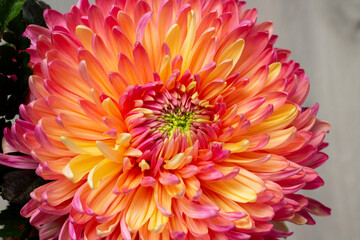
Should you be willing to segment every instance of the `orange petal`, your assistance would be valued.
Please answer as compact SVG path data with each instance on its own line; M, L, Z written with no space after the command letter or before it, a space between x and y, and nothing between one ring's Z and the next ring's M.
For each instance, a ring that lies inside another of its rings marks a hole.
M128 209L126 215L126 224L127 224L130 231L131 232L138 230L146 223L153 214L155 210L155 202L153 196L152 197L153 192L152 188L149 188L139 187L136 192Z

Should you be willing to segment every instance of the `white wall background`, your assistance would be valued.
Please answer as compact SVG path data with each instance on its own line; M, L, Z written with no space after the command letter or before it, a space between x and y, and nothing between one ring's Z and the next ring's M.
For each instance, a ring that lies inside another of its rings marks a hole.
M360 0L267 0L248 0L248 7L257 7L260 21L273 20L275 27L275 34L280 35L276 46L293 50L292 58L299 62L306 71L311 81L311 88L306 104L312 106L315 102L320 102L319 118L329 121L332 126L330 134L325 138L331 144L326 151L330 156L329 161L318 170L326 182L325 186L314 192L304 193L321 201L332 208L332 216L324 218L316 218L317 224L313 226L301 226L289 225L290 229L295 231L295 235L289 239L298 240L337 240L341 239L352 240L360 240L360 188L359 184L360 162L360 146L360 25ZM71 5L77 2L74 0L46 0L51 7L62 12L68 11Z

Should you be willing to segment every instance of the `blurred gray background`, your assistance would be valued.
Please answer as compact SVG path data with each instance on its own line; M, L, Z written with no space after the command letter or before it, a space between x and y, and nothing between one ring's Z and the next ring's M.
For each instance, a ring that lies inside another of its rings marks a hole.
M259 21L270 20L274 22L275 29L274 33L280 35L276 47L290 49L292 53L292 58L301 64L311 81L311 88L306 105L313 106L316 102L320 102L319 118L330 122L332 126L330 133L325 140L331 144L326 150L330 157L327 163L317 170L326 182L325 186L313 192L302 192L307 195L317 199L332 208L332 217L316 217L317 224L313 226L297 226L289 223L290 230L295 230L295 235L289 238L293 240L338 240L342 239L351 240L360 240L360 184L359 180L360 164L360 112L360 0L248 0L247 8L257 8ZM68 11L71 5L75 4L77 0L46 0L51 7L64 13ZM4 201L0 205L4 206Z

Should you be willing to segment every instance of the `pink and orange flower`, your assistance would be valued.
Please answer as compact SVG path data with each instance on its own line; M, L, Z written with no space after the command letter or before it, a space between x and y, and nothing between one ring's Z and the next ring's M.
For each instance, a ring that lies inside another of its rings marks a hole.
M290 54L288 50L273 48L276 39L271 22L256 23L257 9L245 10L245 3L232 0L221 1L177 0L150 1L98 0L95 5L90 5L87 0L81 0L66 15L48 9L44 14L48 28L29 26L25 34L33 41L29 51L34 74L29 80L32 101L20 107L20 117L12 127L4 130L8 151L22 152L21 156L0 154L0 163L11 167L35 169L37 174L50 182L34 190L31 195L32 200L23 208L21 214L40 230L40 239L142 239L147 240L174 239L229 240L242 239L277 239L291 235L285 226L286 221L298 224L315 224L310 214L329 215L330 210L318 202L297 193L300 189L316 189L324 183L315 170L327 160L328 156L320 151L328 145L323 141L330 124L316 118L318 104L311 108L301 108L310 88L308 78L298 64L288 58Z

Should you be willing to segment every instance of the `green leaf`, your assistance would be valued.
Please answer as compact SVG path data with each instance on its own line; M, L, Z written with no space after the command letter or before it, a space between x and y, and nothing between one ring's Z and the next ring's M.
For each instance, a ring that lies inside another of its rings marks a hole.
M9 22L15 18L20 12L22 8L23 5L25 4L26 0L0 0L0 40L2 35L2 34L4 31Z
M21 11L12 21L10 21L5 30L6 32L7 30L11 31L17 35L17 37L21 37L21 34L25 31L26 27L26 24L24 18L23 20L23 15ZM15 42L14 43L15 45Z

